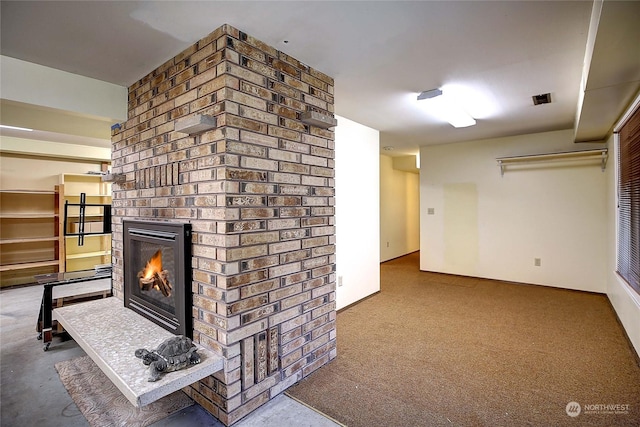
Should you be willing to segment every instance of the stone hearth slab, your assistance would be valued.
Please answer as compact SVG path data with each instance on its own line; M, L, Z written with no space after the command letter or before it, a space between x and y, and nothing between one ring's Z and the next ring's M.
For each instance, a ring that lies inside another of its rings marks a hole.
M66 284L58 286L52 287L52 296L53 300L66 300L76 298L85 298L103 295L108 296L111 292L111 279L108 278L103 279Z
M148 382L148 368L133 353L139 348L154 349L164 340L174 335L124 306L123 301L115 297L102 299L58 308L53 311L59 322L133 405L137 407L142 407L180 389L198 381L222 369L223 365L222 357L205 348L198 346L198 353L201 357L201 362L186 369L164 374L157 382Z

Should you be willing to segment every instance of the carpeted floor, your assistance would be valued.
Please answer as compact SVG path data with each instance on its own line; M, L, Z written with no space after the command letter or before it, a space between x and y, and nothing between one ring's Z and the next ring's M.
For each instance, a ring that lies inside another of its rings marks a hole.
M112 427L116 426L139 427L147 426L193 404L193 400L182 391L178 391L141 408L134 407L87 355L79 358L56 363L55 367L63 384L82 413L92 427Z
M592 426L640 426L640 366L605 295L538 286L420 272L418 252L381 265L381 292L337 314L338 358L287 391L295 398L351 427L394 426L558 426L569 425Z

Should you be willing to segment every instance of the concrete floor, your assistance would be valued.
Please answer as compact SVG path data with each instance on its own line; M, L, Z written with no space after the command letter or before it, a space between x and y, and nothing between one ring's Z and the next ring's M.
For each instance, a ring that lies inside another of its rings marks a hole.
M54 367L55 363L85 355L84 351L72 340L63 341L56 336L48 352L43 351L42 342L36 339L36 325L42 294L42 285L0 290L0 423L3 427L20 426L56 426L72 427L89 425L63 386ZM284 395L280 395L234 425L238 427L296 427L300 426L319 427L335 427L339 425L309 408ZM152 427L205 426L223 427L223 425L198 405L194 405L153 424Z

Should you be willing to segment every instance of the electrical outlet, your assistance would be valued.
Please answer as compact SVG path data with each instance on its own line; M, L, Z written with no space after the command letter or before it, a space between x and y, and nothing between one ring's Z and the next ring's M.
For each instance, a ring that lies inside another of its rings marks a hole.
M389 248L389 242L386 242L386 247Z
M338 287L342 287L343 285L343 278L342 276L338 276Z
M534 258L534 266L538 266L537 267L541 266L541 259L539 258Z
M427 210L427 214L430 215L434 215L435 213L435 209L433 208L428 208Z

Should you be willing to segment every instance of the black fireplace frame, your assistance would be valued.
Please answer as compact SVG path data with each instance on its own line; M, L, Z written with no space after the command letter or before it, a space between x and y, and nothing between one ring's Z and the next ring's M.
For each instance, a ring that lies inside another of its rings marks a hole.
M123 220L123 257L124 303L126 307L136 312L173 333L177 335L184 335L193 338L192 298L192 270L191 266L192 254L192 235L191 224L185 223L155 222L151 221ZM130 251L134 240L171 246L176 254L184 254L177 258L174 268L176 279L185 278L180 291L176 285L174 292L175 308L175 315L139 297L130 288L137 285L137 271L133 268L127 268L127 263L132 263Z

